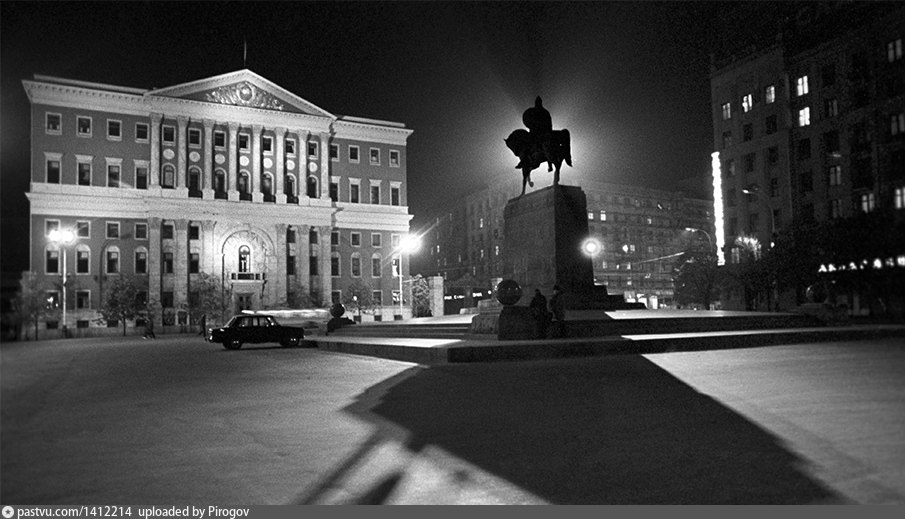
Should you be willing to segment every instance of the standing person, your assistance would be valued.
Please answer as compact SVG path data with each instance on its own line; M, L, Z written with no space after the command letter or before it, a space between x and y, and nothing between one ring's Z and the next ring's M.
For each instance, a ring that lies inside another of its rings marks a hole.
M536 329L538 338L546 338L547 334L549 318L549 314L547 310L547 300L540 291L539 289L535 289L535 294L529 305L536 323Z
M553 290L553 294L550 300L550 310L553 315L553 337L565 337L564 306L562 295L562 291L559 285L554 285Z
M156 336L154 332L154 324L153 319L149 314L145 319L144 330L145 328L144 338L149 339L156 339Z
M203 314L200 321L200 330L199 335L204 336L206 336L206 314Z

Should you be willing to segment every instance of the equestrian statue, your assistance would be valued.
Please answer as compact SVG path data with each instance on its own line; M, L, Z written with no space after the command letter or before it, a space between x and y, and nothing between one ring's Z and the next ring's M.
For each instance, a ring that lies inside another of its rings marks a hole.
M527 109L523 114L523 123L529 130L519 129L513 131L505 140L506 146L521 160L515 167L522 170L523 182L521 195L525 195L526 185L535 186L530 177L531 171L539 167L544 161L548 163L548 171L554 171L553 185L559 185L560 171L563 161L571 167L572 163L569 131L565 129L559 130L552 130L552 120L549 112L543 107L541 98L537 96L534 107Z

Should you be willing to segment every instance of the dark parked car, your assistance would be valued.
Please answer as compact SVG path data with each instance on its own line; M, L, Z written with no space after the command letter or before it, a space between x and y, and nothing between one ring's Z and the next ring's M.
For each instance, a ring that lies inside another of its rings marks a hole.
M266 343L275 342L285 347L292 347L300 345L304 338L304 329L281 325L270 315L243 315L233 316L224 327L211 329L208 338L208 342L221 343L228 349L239 349L244 343Z

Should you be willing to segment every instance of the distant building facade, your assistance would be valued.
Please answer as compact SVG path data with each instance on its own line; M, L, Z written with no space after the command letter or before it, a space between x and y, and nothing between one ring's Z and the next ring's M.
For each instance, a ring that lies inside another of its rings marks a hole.
M641 301L652 307L673 305L674 291L673 270L683 252L694 242L712 243L713 229L712 201L688 197L684 193L602 182L585 182L580 186L586 195L590 236L600 247L592 259L595 283L607 286L609 293L623 295L630 301ZM470 194L444 215L435 219L434 224L424 237L425 246L422 252L428 273L445 277L447 287L471 288L471 293L451 295L469 300L490 297L493 286L502 277L504 248L503 214L506 203L520 192L521 180L516 174Z
M714 59L711 77L715 185L720 184L723 219L716 224L727 264L739 262L738 237L754 238L755 247L766 248L774 242L777 233L801 221L826 222L884 209L898 220L905 218L905 60L902 43L905 36L905 9L900 6L871 3L846 4L842 9L817 3L805 6L772 42L741 55ZM787 308L799 303L791 293L781 303ZM858 311L857 297L847 302Z
M109 284L118 277L131 277L143 287L140 296L160 307L152 316L159 326L184 321L193 285L205 274L221 281L231 311L330 304L354 283L370 288L378 315L391 320L399 312L398 273L400 257L394 250L410 225L407 203L406 139L412 132L400 123L333 115L247 69L166 88L147 90L41 76L23 82L31 104L31 113L30 266L47 288L48 302L59 307L62 271L67 271L67 323L48 317L48 327L92 328ZM53 230L73 230L76 242L64 246L48 239Z

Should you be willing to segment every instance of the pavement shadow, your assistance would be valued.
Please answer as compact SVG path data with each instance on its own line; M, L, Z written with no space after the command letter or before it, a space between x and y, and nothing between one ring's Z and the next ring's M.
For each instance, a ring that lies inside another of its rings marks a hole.
M715 400L700 393L640 355L600 358L416 367L380 385L378 399L371 388L348 411L389 431L407 430L408 449L417 453L427 446L434 445L549 502L557 504L792 504L845 502L840 497L801 470L802 460L784 448L777 438ZM373 503L389 495L398 477L394 476L366 494L364 502Z

